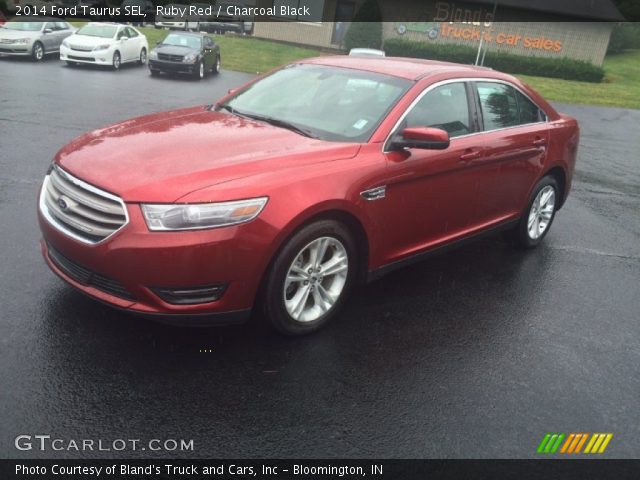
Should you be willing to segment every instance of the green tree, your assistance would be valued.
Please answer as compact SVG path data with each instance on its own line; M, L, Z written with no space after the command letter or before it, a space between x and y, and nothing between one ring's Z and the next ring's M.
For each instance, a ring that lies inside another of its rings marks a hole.
M379 49L382 44L382 16L378 2L378 0L366 0L356 14L345 36L344 42L347 49L356 48L370 48Z

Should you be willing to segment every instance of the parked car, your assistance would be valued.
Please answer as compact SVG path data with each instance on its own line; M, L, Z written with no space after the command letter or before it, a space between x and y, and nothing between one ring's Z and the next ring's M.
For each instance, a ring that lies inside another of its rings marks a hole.
M210 72L216 74L220 72L221 61L220 48L211 37L200 33L172 32L149 53L149 67L151 75L157 75L163 72L182 73L188 74L200 79L204 78L206 74Z
M146 64L149 46L146 36L134 27L112 23L105 23L91 22L82 27L73 35L64 41L60 49L60 59L67 62L71 66L81 63L109 66L116 70L120 68L122 64L130 62L137 62L142 65Z
M155 28L159 28L176 29L188 31L199 31L199 22L197 17L190 17L186 18L174 15L156 15ZM165 5L165 9L175 8L177 12L190 7L187 5L175 4Z
M61 44L65 39L74 33L75 29L68 23L59 19L51 18L41 18L36 22L17 21L5 23L0 30L0 55L29 56L36 61L44 60L45 55L59 52Z
M251 82L210 105L148 115L88 133L59 150L45 178L38 203L44 259L55 273L87 295L128 311L180 324L245 320L255 305L282 332L295 336L317 330L338 313L356 283L375 279L397 268L489 232L503 231L510 241L527 249L541 243L570 190L580 134L576 119L559 113L532 89L514 77L485 68L423 60L334 56L299 61Z

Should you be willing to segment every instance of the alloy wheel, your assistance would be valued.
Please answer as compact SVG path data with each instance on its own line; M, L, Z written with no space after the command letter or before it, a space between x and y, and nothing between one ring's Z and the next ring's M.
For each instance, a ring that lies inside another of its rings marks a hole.
M40 61L43 59L44 55L44 50L42 45L38 41L34 46L34 57L36 61Z
M547 185L538 192L532 204L528 217L527 228L528 234L531 239L535 240L542 236L549 226L554 214L556 195L555 190L552 185Z
M343 291L346 283L349 266L349 261L346 248L338 239L325 236L317 239L306 245L296 256L289 269L285 278L284 293L284 302L287 312L296 322L311 322L321 317L335 305Z

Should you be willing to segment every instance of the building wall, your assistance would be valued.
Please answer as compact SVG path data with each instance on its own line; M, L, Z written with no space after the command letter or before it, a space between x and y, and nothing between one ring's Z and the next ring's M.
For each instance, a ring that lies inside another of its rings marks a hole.
M331 47L331 41L333 30L333 22L312 23L292 22L283 22L279 21L267 22L260 21L255 23L254 28L254 36L260 38L271 39L299 44L326 48Z
M596 22L497 22L488 26L460 23L438 22L406 23L396 22L385 22L383 28L384 38L405 38L409 40L436 43L451 43L470 46L477 48L481 37L485 39L484 43L489 51L502 51L520 55L554 58L568 58L586 61L596 65L602 65L609 42L612 27L610 23ZM402 36L399 32L405 32Z

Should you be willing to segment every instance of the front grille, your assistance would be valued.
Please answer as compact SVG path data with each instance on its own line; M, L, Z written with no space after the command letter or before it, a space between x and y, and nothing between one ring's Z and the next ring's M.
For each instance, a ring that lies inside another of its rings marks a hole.
M81 57L77 56L67 55L67 58L73 60L86 61L95 62L95 58L93 57Z
M92 271L89 269L74 262L63 255L47 244L49 256L55 265L67 275L79 283L86 286L91 286L108 294L128 300L135 301L135 297L119 282Z
M86 47L75 45L71 45L70 48L71 50L87 52L93 50L93 47Z
M125 225L128 220L125 205L119 198L90 185L74 177L55 166L45 179L42 189L40 200L41 210L51 224L70 236L85 243L95 244L109 237Z
M161 60L175 62L182 62L184 57L185 56L177 55L172 55L168 54L158 53L158 59Z

